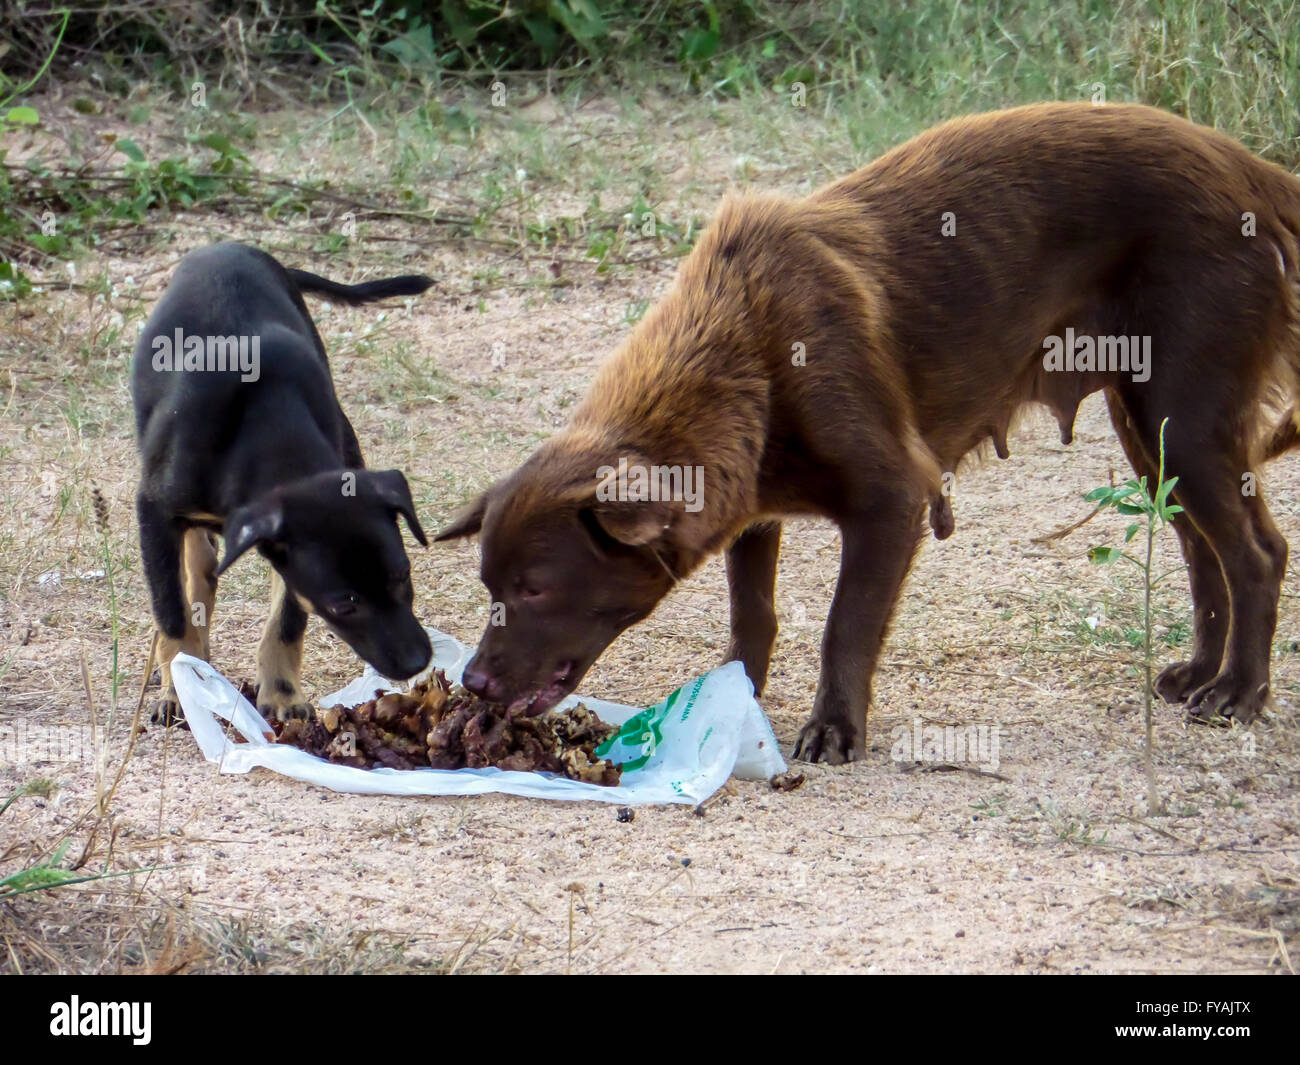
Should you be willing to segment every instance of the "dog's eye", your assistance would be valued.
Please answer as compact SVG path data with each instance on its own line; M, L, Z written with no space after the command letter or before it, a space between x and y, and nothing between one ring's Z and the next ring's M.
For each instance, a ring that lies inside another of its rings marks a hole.
M523 600L535 600L541 598L545 593L535 585L521 578L516 580L514 585L516 594Z
M326 612L333 618L343 618L351 615L356 612L358 601L356 595L350 595L335 600L326 605Z

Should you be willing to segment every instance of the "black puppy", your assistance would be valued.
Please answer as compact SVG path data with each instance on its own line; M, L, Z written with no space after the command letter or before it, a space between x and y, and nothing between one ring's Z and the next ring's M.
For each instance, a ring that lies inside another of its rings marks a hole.
M195 250L183 258L135 348L132 387L142 471L137 503L143 561L159 636L163 699L155 718L172 719L178 709L169 666L180 649L206 659L218 575L253 546L273 564L272 609L258 652L258 709L281 720L310 712L300 684L302 645L309 610L314 613L387 678L405 679L421 671L431 658L430 640L412 612L413 588L396 516L401 513L418 543L426 544L406 479L399 470L366 471L355 433L337 400L324 347L300 293L312 292L355 303L422 292L434 282L424 276L405 276L348 286L282 266L267 253L229 242ZM225 555L218 567L214 532L225 538Z

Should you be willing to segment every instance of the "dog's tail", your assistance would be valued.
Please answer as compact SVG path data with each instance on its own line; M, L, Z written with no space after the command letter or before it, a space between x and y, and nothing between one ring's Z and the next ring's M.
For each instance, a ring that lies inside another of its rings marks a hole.
M436 283L432 278L422 275L405 275L351 285L338 283L302 270L288 269L288 274L301 292L327 296L346 303L359 304L399 296L418 295Z

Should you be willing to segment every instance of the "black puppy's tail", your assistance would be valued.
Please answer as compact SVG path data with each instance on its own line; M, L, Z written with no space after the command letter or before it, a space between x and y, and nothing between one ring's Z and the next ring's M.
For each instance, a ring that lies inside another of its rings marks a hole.
M397 296L419 295L435 283L434 279L423 275L405 275L352 285L338 283L302 270L288 269L288 274L301 292L327 296L350 304L359 304Z

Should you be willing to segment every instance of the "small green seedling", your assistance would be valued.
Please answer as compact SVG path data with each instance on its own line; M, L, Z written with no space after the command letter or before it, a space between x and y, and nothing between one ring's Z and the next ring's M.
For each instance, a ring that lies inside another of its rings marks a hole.
M1146 476L1115 486L1103 486L1088 493L1084 499L1096 503L1099 509L1112 507L1121 514L1144 519L1128 525L1124 543L1130 543L1145 526L1146 538L1145 559L1134 556L1121 548L1094 546L1089 550L1089 559L1096 564L1111 564L1123 558L1142 570L1144 583L1143 636L1142 642L1145 671L1144 698L1146 736L1144 757L1148 786L1148 805L1151 816L1163 813L1163 803L1157 791L1153 762L1152 698L1154 690L1152 674L1151 603L1152 588L1169 574L1152 577L1153 546L1156 533L1183 512L1183 508L1168 501L1179 477L1165 478L1165 454L1164 437L1167 418L1161 423L1159 434L1159 468L1153 494Z

